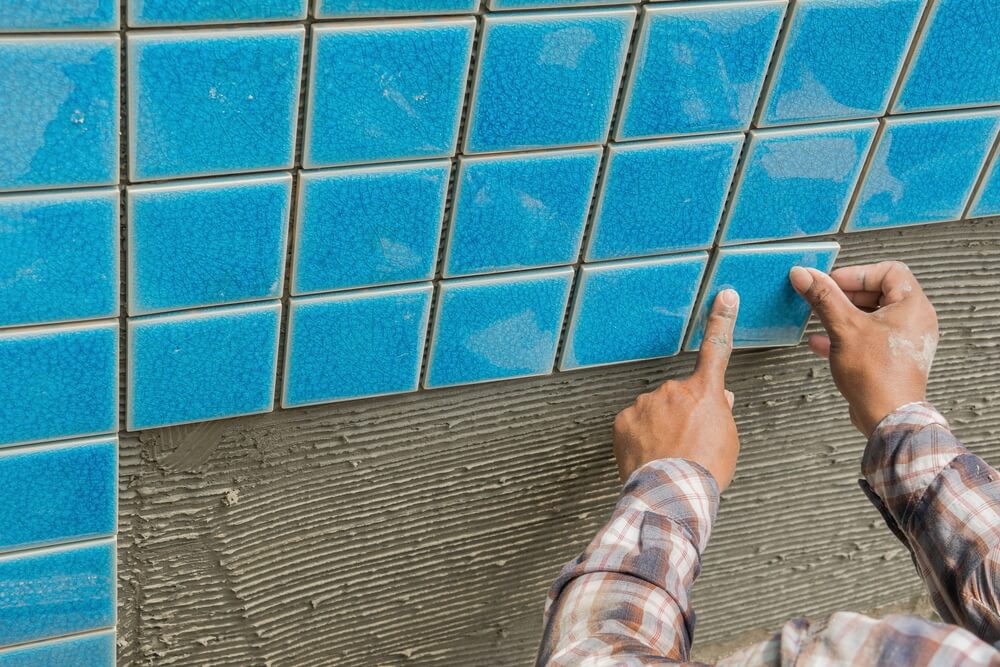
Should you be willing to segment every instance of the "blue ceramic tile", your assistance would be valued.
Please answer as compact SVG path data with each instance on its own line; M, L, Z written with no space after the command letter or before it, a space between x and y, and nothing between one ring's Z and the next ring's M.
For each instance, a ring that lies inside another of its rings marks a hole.
M706 319L717 294L724 289L733 288L740 294L740 306L733 337L734 347L767 347L799 344L810 315L810 307L792 288L788 278L789 271L796 266L814 268L829 273L839 250L838 244L831 242L818 243L780 243L718 249L708 272L685 348L690 351L699 349L703 338Z
M0 446L112 432L117 429L118 407L118 321L104 321L95 323L0 332L0 422Z
M0 191L111 184L118 182L119 86L119 37L115 35L89 37L0 37Z
M472 17L442 20L318 25L313 26L312 56L303 163L306 167L447 156L454 154L476 22Z
M969 217L983 217L1000 215L1000 157L994 157L992 164L984 176L984 180L970 208Z
M216 179L131 187L128 192L128 310L132 315L169 310L280 297L282 291L288 223L290 217L292 177L287 173L269 176Z
M54 322L117 316L119 307L119 195L116 189L66 191L40 194L0 196L0 327L21 324Z
M410 286L353 291L324 296L295 299L291 302L284 390L282 405L289 407L417 390L433 289L431 282Z
M658 254L707 248L712 245L737 164L743 140L742 133L713 137L611 145L587 253L588 261Z
M316 11L317 18L359 17L374 17L431 14L451 14L475 12L479 8L480 0L317 0Z
M442 281L439 288L438 306L424 385L429 388L551 373L574 272L569 267L556 269Z
M103 30L117 30L119 26L119 0L5 0L0 6L0 32L39 31L58 31L67 30L80 31Z
M303 27L216 30L190 30L182 32L133 32L128 35L130 176L133 181L287 168L292 166L304 37Z
M679 352L698 292L708 255L701 252L661 258L586 265L582 267L566 341L560 364L562 370L582 367L669 356Z
M117 440L113 437L61 444L0 450L0 550L41 545L113 535L116 529L117 469Z
M288 21L305 19L307 11L307 0L255 0L249 3L240 3L229 0L128 0L128 26L153 26L241 22Z
M577 259L602 155L600 147L575 150L519 155L462 158L444 272L446 276L453 276L573 263Z
M19 646L0 651L0 667L115 667L116 654L115 633L111 632L95 633Z
M936 0L929 11L929 18L918 39L918 45L906 74L900 94L894 106L894 111L912 111L986 105L1000 103L1000 23L1000 4L994 0Z
M603 143L606 139L637 11L628 8L521 14L489 15L485 17L465 147L468 153Z
M682 3L645 7L634 58L625 92L617 134L618 140L682 134L739 130L748 128L786 8L785 0L766 2L743 2L704 4Z
M591 6L605 5L636 4L641 0L487 0L490 10L546 9Z
M449 161L301 173L293 273L292 293L297 295L330 290L424 280L433 278L450 173Z
M1000 127L1000 111L944 113L891 117L883 121L884 128L861 187L856 203L845 230L852 231L946 221L961 217Z
M760 125L780 125L804 122L872 117L884 114L927 0L799 0L794 7L762 112Z
M721 243L728 244L835 233L841 225L878 126L878 121L868 121L781 130L753 131L723 228Z
M273 406L280 311L280 303L271 302L246 306L196 310L175 314L129 318L128 325L127 429L134 430L258 413L269 412Z

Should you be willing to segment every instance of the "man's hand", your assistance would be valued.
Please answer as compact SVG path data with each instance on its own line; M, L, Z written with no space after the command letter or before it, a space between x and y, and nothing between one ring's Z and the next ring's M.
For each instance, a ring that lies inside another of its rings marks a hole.
M729 486L733 476L739 451L739 441L732 413L733 394L725 389L725 375L732 348L732 336L740 299L734 290L724 290L714 301L693 375L681 381L669 380L654 391L640 395L635 403L618 414L614 424L613 448L622 482L626 481L635 470L648 462L664 458L682 458L698 463L708 470L722 490Z
M828 275L814 269L794 268L790 273L791 283L816 312L829 336L812 336L809 341L810 348L818 355L829 358L833 379L849 405L852 422L866 437L870 437L879 422L897 408L908 403L925 400L926 387L938 340L937 315L909 268L901 262L883 262L878 264L840 268Z

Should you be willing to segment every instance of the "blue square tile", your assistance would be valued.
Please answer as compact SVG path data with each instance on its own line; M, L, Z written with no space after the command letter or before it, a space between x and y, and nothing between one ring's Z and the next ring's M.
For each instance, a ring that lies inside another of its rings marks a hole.
M99 189L38 194L0 196L0 327L23 324L46 323L117 316L119 308L119 197L117 189Z
M763 126L879 116L885 112L927 0L798 0L793 8L784 40L765 99L759 124Z
M282 406L289 407L412 391L417 390L433 290L431 282L418 285L344 292L331 295L295 299L291 301L284 389Z
M118 182L119 88L119 37L114 35L88 37L0 37L0 173L0 191L114 184Z
M970 207L969 217L983 217L1000 215L1000 152L998 152L984 175L983 181Z
M721 244L731 244L835 233L839 230L878 127L878 122L874 120L831 125L752 132L748 147L723 226Z
M280 309L280 302L270 302L254 305L196 310L175 314L129 318L128 325L127 429L131 431L170 425L267 412L273 408Z
M307 11L307 0L255 0L251 2L234 2L230 0L128 0L128 23L130 27L140 27L240 22L290 21L306 19Z
M683 134L741 130L749 126L778 34L787 3L781 0L768 2L684 3L645 7L617 129L617 139L632 139Z
M128 309L131 315L280 297L283 286L288 224L290 215L292 178L288 173L265 176L201 180L129 187L128 194Z
M91 633L68 638L45 641L0 650L0 667L115 667L116 654L115 633L111 632Z
M564 268L443 281L440 285L437 311L424 386L428 388L545 374L552 372L566 306L573 278L573 269Z
M733 288L740 294L740 306L733 336L733 347L744 348L798 345L810 315L810 306L792 289L788 276L789 271L796 266L818 269L827 273L831 270L839 250L839 244L832 242L812 243L779 243L740 247L723 248L717 251L709 268L685 347L689 351L699 349L703 339L705 323L715 296L724 289Z
M486 0L490 10L512 10L535 9L547 9L592 6L607 5L636 4L641 0Z
M347 288L429 280L434 274L451 167L448 161L433 162L301 173L294 259L292 273L292 294L298 295Z
M610 145L586 257L590 261L659 254L710 247L714 239L737 164L744 137L740 134L699 138Z
M569 264L577 260L602 156L600 147L530 154L463 158L460 165L444 272L447 277L506 270Z
M67 325L0 332L0 432L0 445L26 443L117 431L118 409L118 321L104 321L89 324Z
M891 117L884 120L884 127L845 230L851 231L948 221L962 216L1000 127L1000 110L955 113L941 113Z
M366 17L402 16L407 15L472 13L478 11L480 0L316 0L316 18Z
M694 305L708 257L705 252L658 258L584 265L580 273L566 341L560 363L562 370L676 355L679 351Z
M989 105L1000 103L1000 27L1000 4L995 0L935 0L925 26L918 37L917 47L904 77L902 88L894 106L895 111L925 111L949 108Z
M160 32L131 32L128 37L130 177L135 181L288 168L292 166L305 29L296 27Z
M117 30L119 26L119 10L120 0L7 0L0 4L0 32L41 31L78 31Z
M471 16L456 19L314 25L303 161L305 167L450 156L455 150L476 22Z
M469 153L605 143L637 12L630 8L496 15L485 16L477 69L469 115L465 151Z

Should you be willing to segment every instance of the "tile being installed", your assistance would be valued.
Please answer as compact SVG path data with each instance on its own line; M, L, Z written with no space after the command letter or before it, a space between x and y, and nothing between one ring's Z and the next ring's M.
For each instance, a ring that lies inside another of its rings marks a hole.
M742 133L692 139L678 139L610 145L586 257L587 262L707 248L712 245L743 144Z
M449 160L384 166L301 172L291 290L294 295L349 288L425 280L431 279L434 274L451 166Z
M448 277L573 263L577 259L602 156L602 148L590 148L538 153L461 158L444 273Z
M118 180L119 90L119 61L120 41L117 35L90 36L0 37L0 180L0 191L115 184Z
M865 161L878 128L878 121L872 120L839 124L752 132L748 147L723 226L720 243L724 245L836 233L840 228Z
M670 356L678 354L692 312L708 257L707 253L700 252L667 257L583 265L581 270L565 345L560 362L561 370Z
M884 127L845 230L852 231L948 221L961 217L1000 129L1000 110L951 113L921 114L883 119Z
M91 323L15 330L0 332L0 432L0 446L113 432L117 430L118 410L118 320Z
M119 198L118 189L101 189L28 194L0 195L0 327L118 316L119 305Z
M115 631L108 632L90 633L62 639L57 639L0 650L0 667L51 667L55 666L74 667L115 667L116 656Z
M707 273L685 347L688 352L699 349L703 339L706 320L716 295L725 288L735 289L740 294L740 306L733 336L733 347L745 348L798 345L810 315L810 307L792 288L787 274L795 266L814 268L827 272L831 270L839 250L839 244L832 242L813 242L809 243L779 243L717 249Z
M333 18L383 17L429 14L448 14L475 13L479 8L480 0L316 0L315 16L320 19Z
M798 0L791 11L789 23L762 108L760 126L873 117L885 112L927 0L894 0L890 2L874 2L870 0Z
M447 280L440 283L436 320L434 325L424 386L428 388L546 374L552 371L561 328L573 278L573 268L521 272L482 277Z
M128 195L128 310L131 315L280 297L282 291L288 227L291 207L292 178L289 173L268 176L209 179L129 187Z
M326 24L314 24L303 163L307 167L449 156L454 155L476 23L473 17L445 19Z
M1000 152L998 152L984 175L983 181L970 207L969 217L984 217L1000 215Z
M128 319L127 429L131 431L171 425L268 412L273 408L279 323L281 306L277 301L253 305L193 310L175 314L148 316Z
M130 27L146 27L219 23L240 23L274 21L292 21L306 19L308 0L255 0L251 3L241 3L230 0L128 0L128 23Z
M243 29L130 32L128 36L129 142L129 171L132 181L150 180L287 168L292 167L304 38L304 28L298 26Z
M600 144L606 140L636 14L635 8L625 8L515 14L494 14L485 16L476 76L469 114L465 149L467 153L506 151L531 148Z
M786 0L764 2L680 3L644 7L639 35L623 99L617 133L618 140L685 134L741 130L748 127L760 92L786 7Z
M86 31L119 30L119 10L120 0L6 0L0 4L0 32Z
M291 407L412 391L417 390L433 290L430 282L409 286L343 292L330 295L299 298L291 300L283 399L282 406Z

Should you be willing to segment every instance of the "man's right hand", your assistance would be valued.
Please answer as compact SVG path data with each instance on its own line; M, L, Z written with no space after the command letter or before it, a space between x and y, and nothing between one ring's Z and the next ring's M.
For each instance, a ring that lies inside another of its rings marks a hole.
M852 422L866 437L870 437L879 422L897 408L908 403L925 400L926 387L938 340L938 329L936 313L911 271L902 262L882 262L877 264L839 268L828 275L815 269L793 268L789 276L793 287L813 307L829 336L812 336L809 341L810 348L818 355L829 358L833 379L849 405Z

